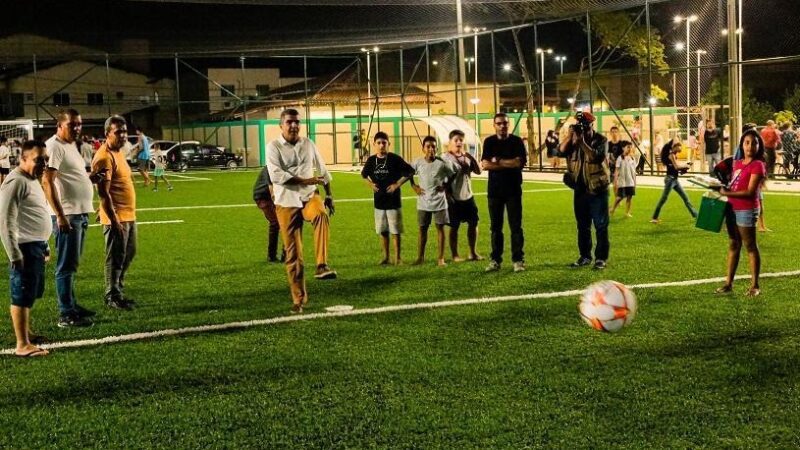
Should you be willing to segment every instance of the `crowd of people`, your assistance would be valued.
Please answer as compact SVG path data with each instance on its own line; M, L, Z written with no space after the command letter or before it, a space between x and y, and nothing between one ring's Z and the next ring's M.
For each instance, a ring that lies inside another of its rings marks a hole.
M0 172L5 177L0 190L0 238L10 260L11 313L19 357L48 355L30 329L30 311L36 299L43 295L45 279L44 263L50 259L49 237L55 236L55 283L60 327L89 327L96 312L82 306L76 297L75 278L83 253L95 189L100 199L99 220L103 227L105 250L105 303L108 308L129 311L137 304L124 294L125 278L137 250L136 201L132 169L126 159L127 123L122 116L110 116L104 124L105 139L89 161L79 138L83 123L77 110L63 110L57 116L57 131L48 141L24 141L20 146L18 167ZM505 244L504 223L508 217L513 272L525 272L522 189L522 173L528 159L523 139L509 132L509 116L500 112L493 117L494 134L484 140L480 161L465 150L465 132L453 129L440 156L438 139L428 135L422 140L424 156L410 163L390 151L389 135L378 131L371 140L374 153L366 158L361 174L373 194L374 226L382 251L381 265L402 265L401 246L403 223L401 188L408 181L417 196L418 252L414 264L424 264L429 228L433 222L437 235L436 265L445 266L445 246L448 241L452 262L484 260L477 250L479 211L473 194L472 176L488 171L487 206L489 211L491 251L485 272L501 271ZM305 280L302 227L308 221L314 229L315 279L334 280L338 273L329 266L330 218L335 212L330 173L314 141L300 135L300 114L292 108L281 112L281 135L267 145L267 164L259 174L252 197L268 222L267 259L284 263L292 302L291 313L302 313L309 303ZM610 129L610 140L594 129L596 119L590 112L577 112L564 140L549 151L566 162L563 182L573 190L573 208L577 229L577 259L569 265L576 268L592 265L595 270L606 269L610 253L609 229L610 216L624 199L627 217L631 217L631 202L635 192L638 165L633 143L621 140L618 127ZM760 256L754 231L762 209L761 190L768 174L767 147L761 133L751 128L744 130L735 156L718 162L709 158L713 173L724 182L720 192L730 199L726 217L729 239L727 282L716 292L730 293L742 247L747 251L752 279L747 295L759 295ZM675 140L664 144L660 158L667 170L664 191L651 220L658 223L660 210L672 190L678 191L693 218L698 215L678 183L678 175L689 168L676 160L683 144ZM463 259L458 250L460 224L466 224L469 254ZM609 207L609 190L617 196L613 205ZM0 167L7 151L0 146ZM164 174L156 164L156 179ZM279 236L284 247L278 257Z

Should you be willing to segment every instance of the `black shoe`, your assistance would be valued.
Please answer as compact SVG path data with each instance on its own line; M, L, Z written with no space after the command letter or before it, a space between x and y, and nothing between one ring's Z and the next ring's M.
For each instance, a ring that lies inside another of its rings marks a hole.
M590 258L580 257L580 258L571 264L570 263L570 267L575 268L577 268L589 265L593 262Z
M603 260L596 260L593 268L596 270L603 270L607 267L607 263Z
M133 305L128 301L121 299L109 299L105 301L106 306L112 309L129 311L133 309Z
M76 304L73 310L78 316L83 318L88 317L94 317L96 314L96 312L85 308L77 304Z
M123 297L123 301L129 305L133 308L133 307L137 306L137 302L131 298Z
M61 315L57 324L59 328L82 327L89 327L93 325L93 321L86 317L82 317L75 313L67 313L69 314Z
M316 279L324 280L337 278L337 273L333 270L326 264L322 264L317 267L315 275L314 275Z

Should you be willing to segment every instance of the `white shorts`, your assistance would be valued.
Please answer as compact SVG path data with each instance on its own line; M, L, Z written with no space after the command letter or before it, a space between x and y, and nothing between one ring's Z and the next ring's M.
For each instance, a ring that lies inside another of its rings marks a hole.
M374 215L375 229L377 234L381 234L388 233L396 235L403 233L403 228L402 209L394 209L388 210L374 209Z

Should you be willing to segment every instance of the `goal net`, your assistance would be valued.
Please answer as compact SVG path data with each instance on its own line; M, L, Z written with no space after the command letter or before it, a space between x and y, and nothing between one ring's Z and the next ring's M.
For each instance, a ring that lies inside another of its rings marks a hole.
M5 136L9 141L17 141L21 143L27 140L33 139L33 121L29 120L12 120L10 121L0 121L0 136Z

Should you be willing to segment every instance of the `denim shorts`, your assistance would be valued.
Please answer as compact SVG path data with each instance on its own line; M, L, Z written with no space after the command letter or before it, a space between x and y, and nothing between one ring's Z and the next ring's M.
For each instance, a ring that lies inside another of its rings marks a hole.
M756 227L758 218L760 213L759 207L754 209L742 210L734 210L736 221L737 226L742 227Z
M30 242L20 244L19 246L23 254L24 267L20 270L10 268L9 273L10 278L11 304L18 307L31 308L36 299L41 298L44 292L45 270L45 254L48 250L47 242Z

